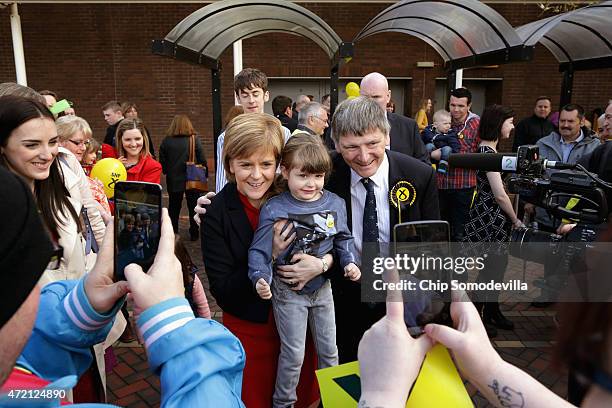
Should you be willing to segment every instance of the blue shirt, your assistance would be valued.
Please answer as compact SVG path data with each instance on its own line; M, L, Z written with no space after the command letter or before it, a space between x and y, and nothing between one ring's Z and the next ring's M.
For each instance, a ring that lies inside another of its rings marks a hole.
M562 154L562 161L566 163L568 162L572 149L580 142L584 139L584 135L582 131L581 129L579 137L575 140L571 142L565 142L564 138L560 135L560 143Z

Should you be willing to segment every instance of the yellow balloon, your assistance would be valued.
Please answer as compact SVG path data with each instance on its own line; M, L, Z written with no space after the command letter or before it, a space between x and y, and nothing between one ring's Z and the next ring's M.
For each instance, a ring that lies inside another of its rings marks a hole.
M121 181L125 181L127 178L127 172L123 164L119 160L112 158L106 158L97 162L91 170L90 177L100 180L103 184L105 193L108 198L114 197L114 187L116 182Z
M346 85L345 89L347 96L359 97L360 93L360 88L358 84L354 82L350 82Z

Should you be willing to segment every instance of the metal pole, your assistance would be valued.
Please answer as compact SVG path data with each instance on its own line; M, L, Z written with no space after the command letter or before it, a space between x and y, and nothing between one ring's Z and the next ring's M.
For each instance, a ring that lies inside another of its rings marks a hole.
M445 96L445 107L448 111L449 107L449 101L451 92L455 89L456 81L456 70L452 69L448 71L447 76L447 87L446 91L447 93Z
M212 96L213 130L214 145L215 159L215 164L220 158L216 158L217 146L218 138L221 132L222 128L222 119L221 96L221 90L220 69L211 69L212 85Z
M330 112L329 117L332 117L338 104L338 95L339 65L333 66L331 70L330 77Z
M243 63L242 44L242 40L239 40L233 43L233 66L234 78L243 68ZM239 103L236 97L235 100L235 104L238 105Z
M567 69L564 72L561 91L559 111L566 105L570 103L572 99L573 85L574 70L572 65L569 65Z
M23 45L20 16L19 17L17 3L11 3L11 12L10 19L13 44L16 78L18 84L27 86L27 79L25 63L25 59Z

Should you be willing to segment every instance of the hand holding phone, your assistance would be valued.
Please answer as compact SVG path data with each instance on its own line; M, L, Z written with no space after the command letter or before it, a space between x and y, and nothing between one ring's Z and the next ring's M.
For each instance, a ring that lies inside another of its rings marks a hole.
M136 306L143 311L150 307L169 299L177 297L184 297L184 286L181 265L174 252L174 235L171 223L166 209L163 209L162 215L161 238L160 236L159 247L154 262L147 274L143 273L143 269L140 265L132 263L125 268L125 275L127 278L131 293Z
M150 268L157 252L160 238L161 216L161 186L157 184L141 182L116 182L115 187L115 270L114 277L115 281L125 280L124 270L127 265L134 263L138 265L145 271Z

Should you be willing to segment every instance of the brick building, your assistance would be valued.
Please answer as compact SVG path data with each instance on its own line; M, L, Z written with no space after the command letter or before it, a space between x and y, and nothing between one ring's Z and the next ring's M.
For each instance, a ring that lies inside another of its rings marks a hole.
M138 105L139 113L151 131L157 147L174 113L188 113L203 138L207 156L213 157L211 86L210 70L154 55L150 52L152 40L162 38L182 19L205 4L165 3L153 4L21 4L18 9L21 16L28 82L35 89L51 89L75 103L76 112L90 122L96 138L102 139L106 125L101 115L101 105L112 99L133 101ZM401 34L387 33L370 37L357 44L353 61L340 68L341 90L343 81L360 78L368 72L376 70L391 78L393 95L404 114L413 115L421 97L437 98L436 109L444 106L443 93L446 75L442 60L431 47L419 39ZM243 41L243 65L260 68L270 76L272 97L281 92L311 93L318 97L328 92L325 77L329 77L329 60L322 50L308 40L286 34L266 34ZM543 46L537 46L534 61L464 71L464 84L476 91L475 109L491 103L503 103L514 108L519 119L530 114L534 99L544 93L559 101L562 75L555 59ZM350 41L366 23L390 4L363 2L350 3L314 2L301 4L325 20L343 40ZM573 101L582 104L587 111L603 106L612 96L612 69L576 72ZM9 8L0 9L0 82L15 80L9 13ZM544 17L536 4L508 4L490 4L515 27ZM224 111L233 104L232 68L232 49L227 49L222 57L222 101ZM434 68L417 68L416 61L434 61ZM287 94L294 99L298 94Z

